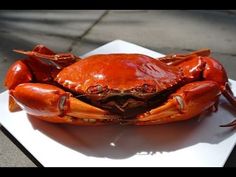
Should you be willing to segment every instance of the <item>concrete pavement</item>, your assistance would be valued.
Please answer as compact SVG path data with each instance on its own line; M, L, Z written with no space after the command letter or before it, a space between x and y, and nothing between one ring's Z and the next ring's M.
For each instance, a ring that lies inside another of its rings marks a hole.
M13 48L29 50L36 44L41 43L58 52L64 52L71 51L77 55L81 55L106 43L116 39L120 39L140 45L165 54L170 53L183 52L187 52L202 48L209 48L213 51L213 56L221 61L228 72L229 77L236 80L235 68L236 64L236 15L235 11L175 11L155 10L157 11L145 10L129 11L125 10L119 11L95 10L83 11L48 11L50 10L36 11L32 10L28 11L6 11L0 10L0 82L2 83L7 69L19 56L12 52ZM0 132L0 166L35 166L5 135ZM236 166L236 151L227 163L228 166ZM0 88L1 93L5 89L1 83Z
M229 73L229 77L236 79L236 75L234 73L234 66L236 66L236 59L235 61L236 52L235 48L236 44L236 24L235 15L226 13L219 11L169 11L160 10L156 11L110 11L93 29L90 33L86 35L83 39L78 41L73 47L73 53L78 54L90 51L100 45L116 39L120 39L135 43L165 54L170 53L183 52L187 52L202 48L209 48L213 51L213 56L220 60L225 66Z

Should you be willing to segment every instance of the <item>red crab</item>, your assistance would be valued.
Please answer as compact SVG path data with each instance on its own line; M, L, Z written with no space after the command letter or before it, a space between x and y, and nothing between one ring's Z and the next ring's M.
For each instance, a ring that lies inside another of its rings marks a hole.
M230 88L227 75L222 65L214 59L210 57L210 49L199 50L188 54L167 55L166 57L155 59L145 55L137 54L103 54L95 55L82 59L69 53L62 54L57 54L42 45L38 45L31 51L14 50L16 52L27 55L27 59L18 60L8 70L5 81L5 85L9 91L9 107L10 111L16 110L18 105L30 115L46 121L57 123L66 123L80 125L97 125L115 123L142 125L159 124L190 119L198 115L207 110L217 110L217 106L220 94L223 94L234 107L236 107L236 100ZM230 123L222 126L232 126L236 125L236 120Z

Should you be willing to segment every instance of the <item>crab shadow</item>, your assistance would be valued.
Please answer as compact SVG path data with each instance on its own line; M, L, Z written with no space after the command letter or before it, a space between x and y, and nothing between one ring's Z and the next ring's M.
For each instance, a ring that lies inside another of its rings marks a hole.
M78 152L88 156L99 157L104 157L112 159L125 159L139 153L144 154L151 154L175 151L184 148L200 143L217 144L219 143L228 137L232 136L235 132L235 128L222 128L218 125L231 121L232 119L236 114L224 99L220 101L219 111L216 113L208 113L187 121L162 125L148 126L120 126L122 125L81 127L70 125L61 125L48 123L31 117L28 117L34 129L38 130L55 141Z

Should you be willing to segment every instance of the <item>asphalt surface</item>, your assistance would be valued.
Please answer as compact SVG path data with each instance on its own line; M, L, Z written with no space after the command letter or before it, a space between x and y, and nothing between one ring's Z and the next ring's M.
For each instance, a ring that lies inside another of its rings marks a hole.
M0 17L0 90L2 93L5 89L2 84L7 70L10 65L20 57L11 50L16 49L32 50L33 46L40 43L45 45L57 52L72 52L77 55L82 55L108 42L118 39L128 41L164 54L173 53L188 52L203 48L210 48L212 51L212 56L218 59L225 67L230 78L236 80L235 68L236 64L236 13L234 10L230 11L210 11L198 10L191 11L169 10L142 10L130 11L124 10L120 11L116 10L88 10L84 11L68 10L55 10L51 11L47 10L10 11L0 10ZM32 167L36 166L13 142L0 131L0 166L13 167ZM232 166L236 167L236 151L235 148L225 166Z

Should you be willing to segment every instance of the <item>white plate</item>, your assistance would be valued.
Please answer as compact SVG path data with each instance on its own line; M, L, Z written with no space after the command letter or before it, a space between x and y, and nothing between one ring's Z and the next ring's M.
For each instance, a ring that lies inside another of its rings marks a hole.
M224 165L235 144L236 140L235 129L224 128L220 128L219 125L230 122L234 119L235 115L227 101L221 96L218 112L203 115L198 118L187 121L163 125L138 127L134 126L121 126L117 125L111 126L89 127L79 127L68 125L58 125L45 122L35 119L29 119L24 111L13 113L8 112L8 92L3 92L0 96L1 115L0 120L1 124L30 152L42 165L47 167L60 166L95 166L99 167L108 166L173 166L177 167L181 166L220 167ZM86 56L99 53L117 53L121 52L130 53L140 53L156 57L162 56L161 54L127 42L116 40L101 47L85 55ZM231 80L233 90L236 95L236 81Z

